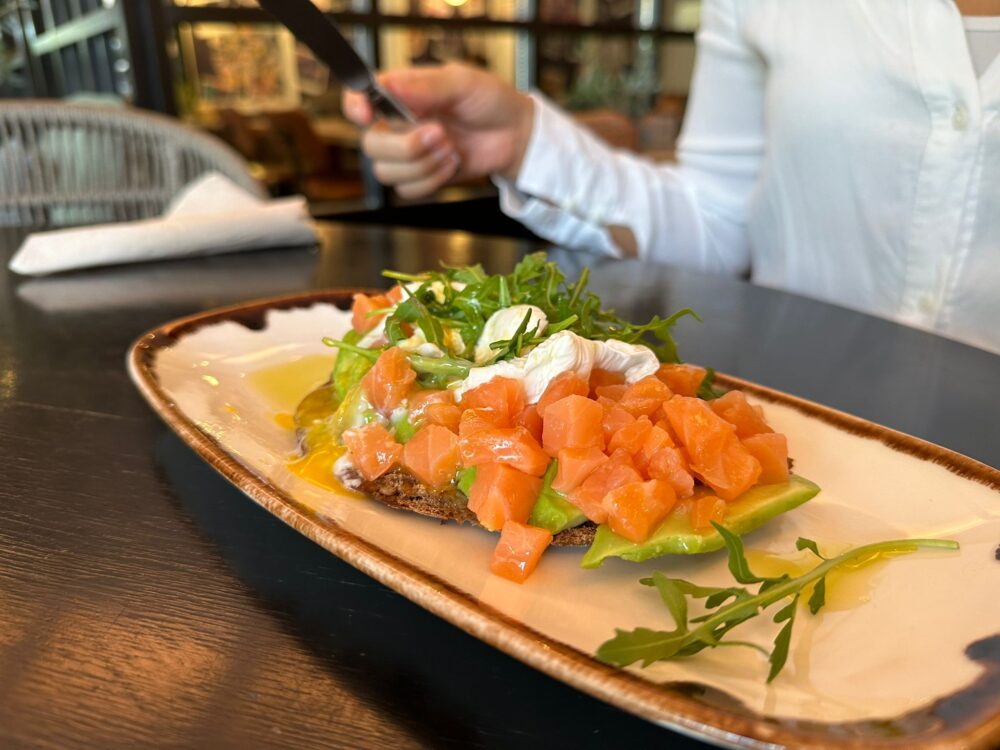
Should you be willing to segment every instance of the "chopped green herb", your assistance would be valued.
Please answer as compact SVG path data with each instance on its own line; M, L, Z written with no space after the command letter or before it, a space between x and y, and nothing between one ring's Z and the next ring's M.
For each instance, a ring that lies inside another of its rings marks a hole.
M544 253L526 255L509 275L487 275L480 266L449 268L417 275L386 271L384 276L403 282L420 284L386 319L386 338L392 345L406 338L406 325L419 327L428 341L447 351L443 344L444 329L454 329L459 333L466 350L455 353L460 360L474 360L474 348L489 317L498 310L520 304L534 305L542 310L551 323L542 333L527 330L528 318L512 339L494 344L496 353L491 361L499 361L523 355L525 349L537 345L559 330L570 330L586 338L597 340L617 339L629 343L644 343L664 362L679 362L671 330L680 318L690 316L699 319L691 309L681 310L666 318L655 317L644 325L635 325L618 317L612 310L602 310L600 299L586 289L589 273L586 268L576 282L568 283L554 262L548 261Z
M760 577L751 572L740 538L720 525L712 523L727 545L729 570L737 582L743 584L761 584L755 594L742 587L703 587L681 579L673 579L659 572L639 582L656 588L674 621L675 629L668 631L640 628L630 631L616 629L616 635L598 648L597 655L602 661L622 667L641 661L644 667L657 661L690 656L706 648L730 645L750 646L767 654L770 666L767 682L771 682L780 672L787 659L800 595L812 584L813 590L808 602L810 613L815 614L824 606L826 575L835 568L851 562L876 556L907 553L921 549L957 550L959 546L956 541L935 539L903 539L863 545L831 558L823 557L814 541L800 537L796 544L798 550L808 549L822 561L802 576ZM724 636L736 626L758 615L764 609L782 600L789 600L773 617L774 623L783 624L770 651L753 644L731 640L723 642ZM689 600L704 599L705 614L688 619Z

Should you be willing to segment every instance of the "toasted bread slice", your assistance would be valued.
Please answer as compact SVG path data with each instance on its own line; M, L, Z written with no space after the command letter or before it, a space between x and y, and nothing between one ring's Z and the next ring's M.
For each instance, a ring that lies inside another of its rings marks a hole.
M373 481L365 480L351 468L339 476L344 483L391 507L410 511L448 521L478 525L475 514L468 509L466 497L456 488L440 490L431 489L403 469L394 468ZM562 531L554 535L552 544L563 546L588 546L592 543L597 526L588 521L583 525Z

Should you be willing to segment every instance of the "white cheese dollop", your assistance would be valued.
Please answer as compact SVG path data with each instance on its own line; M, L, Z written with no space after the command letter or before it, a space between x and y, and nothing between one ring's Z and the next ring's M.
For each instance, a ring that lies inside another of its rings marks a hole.
M592 341L570 331L559 331L524 356L482 367L471 368L467 378L452 385L458 398L466 391L499 376L514 378L523 381L528 404L537 402L552 379L564 372L571 371L585 379L589 379L592 370L596 367L623 374L627 383L633 383L655 373L660 365L656 356L648 347L616 341Z
M530 314L526 330L529 334L533 329L538 335L543 332L548 322L545 312L536 306L524 304L518 304L497 311L487 320L476 344L474 357L477 364L482 364L490 360L495 354L490 345L494 342L508 340L514 336L526 315Z

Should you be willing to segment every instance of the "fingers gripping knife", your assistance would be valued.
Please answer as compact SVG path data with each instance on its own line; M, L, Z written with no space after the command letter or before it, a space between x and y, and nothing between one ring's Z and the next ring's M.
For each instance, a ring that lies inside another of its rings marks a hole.
M416 119L406 107L396 100L378 84L371 69L348 42L338 28L309 0L259 0L259 5L289 29L296 38L310 48L317 58L326 63L335 77L345 86L366 96L376 114L389 121L415 123Z

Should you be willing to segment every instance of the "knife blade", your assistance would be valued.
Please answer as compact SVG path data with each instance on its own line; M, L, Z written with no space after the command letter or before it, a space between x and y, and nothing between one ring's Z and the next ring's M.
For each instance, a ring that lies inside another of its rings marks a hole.
M309 0L258 0L260 6L290 30L296 38L310 48L317 58L326 63L335 77L346 87L364 94L368 99L375 113L389 120L403 120L413 124L417 120L404 105L394 98L378 84L372 71L331 20Z

